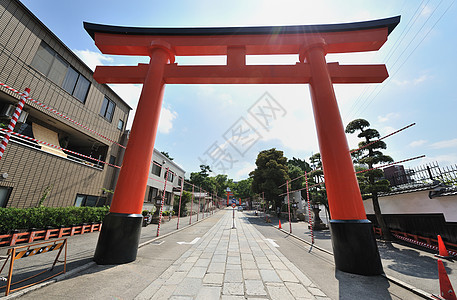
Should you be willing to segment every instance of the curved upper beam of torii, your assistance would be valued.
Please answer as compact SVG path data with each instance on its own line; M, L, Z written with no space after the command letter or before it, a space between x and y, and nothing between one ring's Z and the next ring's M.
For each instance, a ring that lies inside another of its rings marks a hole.
M300 62L304 62L303 50L318 38L324 40L326 53L340 53L370 51L378 50L386 41L388 35L398 24L400 16L378 20L343 24L255 27L203 28L146 28L113 26L88 23L84 23L84 27L93 39L103 54L150 56L151 41L159 41L168 46L171 53L170 60L174 62L174 56L194 56L227 55L227 66L179 66L175 64L167 64L164 71L164 81L168 84L282 84L293 83L301 84L309 83L310 75L309 64L283 65L251 65L245 66L245 55L301 54ZM329 63L328 67L333 83L380 83L389 76L384 65L347 65L341 66L337 63ZM100 83L143 83L149 64L140 64L136 66L98 66L93 77Z
M164 87L166 83L195 84L213 84L294 83L298 84L309 83L330 211L332 219L330 223L336 267L340 270L363 275L376 275L383 272L371 224L367 219L362 201L333 87L333 83L379 83L389 77L385 65L357 65L341 66L337 63L327 63L325 57L326 53L338 53L376 51L387 41L387 37L400 21L400 16L385 19L344 24L256 27L200 28L151 28L123 27L84 23L84 27L94 40L96 45L103 54L149 56L151 63L134 66L97 66L93 77L100 83L142 83L143 87L125 155L110 209L110 214L105 218L94 258L100 264L123 263L135 260L141 227L141 212L162 102ZM279 54L299 54L299 62L294 65L246 65L246 55L274 55ZM176 56L205 56L209 55L227 55L227 64L220 66L181 66L173 62Z

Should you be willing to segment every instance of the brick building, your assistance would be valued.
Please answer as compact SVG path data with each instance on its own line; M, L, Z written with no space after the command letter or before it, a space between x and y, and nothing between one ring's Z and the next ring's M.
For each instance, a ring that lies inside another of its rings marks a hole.
M99 84L93 79L93 72L41 22L22 4L16 0L1 0L0 5L0 81L20 91L28 87L32 90L30 96L117 143L126 143L125 126L131 108L115 93L107 85ZM113 190L118 169L67 152L57 151L32 141L12 136L4 155L0 162L0 207L30 207L37 206L44 192L51 190L43 204L47 206L99 206L109 202L109 195L101 189ZM123 149L114 143L71 122L27 100L23 115L16 126L14 131L97 159L119 165ZM0 86L0 122L8 124L20 96Z

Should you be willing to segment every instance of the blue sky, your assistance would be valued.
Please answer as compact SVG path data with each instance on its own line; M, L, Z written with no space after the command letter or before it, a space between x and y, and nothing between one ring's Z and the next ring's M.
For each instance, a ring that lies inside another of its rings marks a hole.
M135 65L149 60L143 57L106 56L101 54L83 28L83 21L114 25L152 27L249 26L305 25L363 21L400 15L402 19L381 50L374 53L359 53L327 56L327 61L337 61L342 64L385 63L391 76L382 84L334 85L344 125L356 118L365 118L384 135L414 122L415 126L384 141L389 145L385 152L397 161L424 154L426 158L406 163L407 168L437 160L441 166L457 163L457 135L455 122L457 105L454 77L457 64L455 60L457 17L457 6L454 0L430 1L384 0L381 6L379 1L210 1L206 0L184 1L87 1L23 0L24 4L70 48L92 68L96 65ZM274 147L283 151L287 157L306 158L319 151L311 106L308 85L168 85L165 92L163 108L155 148L168 152L188 173L198 170L202 161L215 161L213 168L216 173L224 171L234 180L245 179L255 166L255 159L259 151ZM279 103L282 110L266 129L249 114L249 109L265 101L266 96L271 103ZM237 128L240 122L248 122L255 131L255 141L242 149L235 149L226 138L228 133ZM141 85L112 85L113 89L134 108L138 101ZM248 57L249 64L293 64L299 59L294 56L278 57ZM179 64L224 64L224 57L176 58ZM348 136L350 148L356 147L358 140L355 136ZM131 112L129 126L135 113Z

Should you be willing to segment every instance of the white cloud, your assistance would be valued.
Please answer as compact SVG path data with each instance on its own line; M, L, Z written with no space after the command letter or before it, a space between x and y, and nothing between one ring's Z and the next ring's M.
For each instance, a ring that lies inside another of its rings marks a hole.
M170 133L170 132L173 127L173 120L178 116L177 112L165 107L162 107L159 123L158 131L161 133L166 134Z
M425 5L422 9L422 10L420 14L420 15L424 17L428 17L432 12L432 10L429 5Z
M202 98L211 99L211 100L222 104L222 106L232 105L233 103L233 98L231 94L227 93L220 93L214 86L208 85L198 85L198 88L197 95Z
M126 129L130 129L132 125L136 111L137 106L140 96L142 88L142 84L110 84L109 86L128 104L132 107L127 124ZM178 114L170 108L169 108L164 105L162 105L161 113L159 121L159 126L158 131L161 133L168 134L173 127L173 121L177 118Z
M382 127L379 131L379 132L381 136L382 137L392 133L396 131L396 129L390 126L384 126L386 127Z
M408 79L402 80L392 79L392 82L399 86L413 85L417 85L422 83L431 78L431 77L425 74L418 77L412 79Z
M235 176L235 180L240 180L245 179L249 177L249 173L255 169L256 167L257 166L253 163L245 162L241 168L237 171Z
M434 143L430 145L430 147L435 149L452 148L457 148L457 139L452 139L450 140L446 140Z
M93 70L95 70L96 65L103 65L103 62L110 62L114 59L110 57L97 52L95 52L88 50L73 50L74 53L81 59Z
M400 117L401 116L397 113L389 113L383 116L378 116L378 122L383 122L392 121L392 119L396 119Z
M419 147L427 143L427 140L416 140L418 141L414 141L409 144L410 147Z
M424 158L419 161L419 164L423 164L435 162L439 162L437 163L441 166L457 165L457 155L455 154L446 154L444 155L440 155L428 157L428 156Z
M138 84L108 84L126 103L132 107L132 111L130 112L128 121L125 129L130 129L136 112L136 108L138 103L142 88L142 85Z

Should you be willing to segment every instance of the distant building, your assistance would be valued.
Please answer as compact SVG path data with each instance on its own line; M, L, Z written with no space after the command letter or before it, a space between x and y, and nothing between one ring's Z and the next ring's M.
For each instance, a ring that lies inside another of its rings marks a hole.
M0 2L0 81L22 92L27 88L31 89L31 97L64 114L71 119L86 126L99 134L87 130L34 103L26 102L23 113L14 131L23 135L44 141L114 165L121 165L120 158L123 148L110 141L122 144L126 139L124 135L125 126L131 109L109 86L97 83L90 68L82 61L53 33L20 2L16 0L6 0ZM12 136L0 164L0 207L32 207L37 206L45 190L50 190L49 196L44 200L44 206L99 206L109 203L110 193L105 191L114 189L116 175L118 169L90 159L47 147L35 142ZM0 122L8 124L20 96L0 86Z
M391 186L395 186L403 184L411 183L410 172L407 171L409 170L405 170L403 165L392 165L394 166L390 166L383 169L385 179L389 180Z
M164 184L167 168L169 168L166 190L165 189L164 211L172 211L174 200L174 192L179 195L185 176L185 171L179 166L156 149L153 150L153 158L151 162L150 170L144 202L144 208L150 210L154 204L154 199L158 197L161 198L164 190Z

